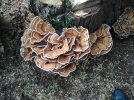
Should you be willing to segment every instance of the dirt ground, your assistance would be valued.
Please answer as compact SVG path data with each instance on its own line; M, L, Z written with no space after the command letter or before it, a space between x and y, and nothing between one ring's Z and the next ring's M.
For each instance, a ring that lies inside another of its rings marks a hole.
M114 44L112 50L107 54L90 61L88 60L81 62L78 66L76 71L70 74L70 76L66 78L61 77L58 75L53 74L43 71L35 66L35 64L31 62L25 62L21 56L19 52L21 43L20 39L23 33L31 19L34 15L28 10L28 2L25 0L6 0L0 8L0 64L0 100L112 100L112 94L114 90L119 88L124 90L127 95L129 100L134 100L134 36L131 36L123 40L117 39L112 32Z

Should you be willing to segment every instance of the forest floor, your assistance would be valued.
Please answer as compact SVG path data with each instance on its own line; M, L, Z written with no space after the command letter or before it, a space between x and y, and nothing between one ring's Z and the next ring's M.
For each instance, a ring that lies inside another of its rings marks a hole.
M25 62L21 56L19 52L21 43L20 39L23 33L31 19L34 15L28 11L27 6L28 6L26 0L5 0L4 4L0 7L0 66L0 99L3 100L112 100L112 94L115 89L123 89L127 95L130 100L134 100L134 36L130 36L128 39L120 40L113 35L113 39L114 43L112 50L107 54L90 61L88 60L80 62L78 66L76 71L70 74L67 78L63 78L58 75L53 74L43 71L35 66L35 64L31 62ZM1 49L4 47L4 50Z

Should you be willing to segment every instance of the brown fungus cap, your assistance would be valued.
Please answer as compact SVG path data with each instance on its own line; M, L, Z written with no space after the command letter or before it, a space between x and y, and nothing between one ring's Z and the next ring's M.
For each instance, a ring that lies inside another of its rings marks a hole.
M56 73L62 76L66 77L72 72L76 69L76 64L78 61L83 59L86 55L90 53L89 33L87 29L82 27L76 28L65 28L60 36L56 33L54 28L46 21L43 21L40 17L36 16L38 17L33 18L28 29L24 32L24 34L21 39L22 44L21 45L20 53L21 55L26 61L33 60L37 66L38 67L46 71L49 71L53 73Z
M21 38L21 43L22 41L20 52L21 56L23 57L25 61L32 60L34 57L36 53L38 55L42 53L40 52L43 52L43 50L42 46L43 48L46 44L46 41L45 41L48 36L55 32L55 29L46 21L41 20L43 19L39 19L41 18L37 16L35 17L34 17L30 24L29 28L25 30L24 34ZM43 45L42 43L43 41Z
M114 23L113 28L114 28L114 32L118 34L117 35L121 38L125 38L129 36L130 35L134 35L134 8L126 8L124 12L122 14L117 21L117 22Z
M38 67L43 70L48 71L59 74L61 76L66 77L72 72L76 70L76 66L80 60L87 58L88 54L90 54L94 56L102 55L107 53L111 50L113 42L112 39L111 35L109 31L110 27L108 25L104 24L96 31L93 33L89 34L88 29L81 27L81 26L77 28L76 27L70 28L64 28L62 33L60 34L62 35L58 35L55 30L47 21L43 21L40 17L36 16L31 22L29 28L26 30L21 38L21 43L22 41L20 52L21 56L23 57L25 61L33 60L37 66Z
M90 34L90 39L91 37L90 41L91 45L91 55L95 56L99 56L107 53L111 50L113 43L111 35L109 29L110 31L110 26L109 26L105 24L103 24L98 30L93 33Z
M73 63L71 63L69 64L63 68L59 69L56 71L53 72L56 73L57 73L61 76L66 77L72 72L76 70L76 65Z

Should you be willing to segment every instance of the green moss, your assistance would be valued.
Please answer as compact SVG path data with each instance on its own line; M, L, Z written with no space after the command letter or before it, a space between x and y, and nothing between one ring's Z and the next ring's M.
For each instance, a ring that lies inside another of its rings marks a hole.
M54 83L50 85L46 91L46 93L51 93L51 95L55 95L58 90L58 87L56 83Z
M0 6L5 5L3 4L8 3L9 0L0 0Z
M48 20L50 24L51 23L53 27L57 30L64 28L68 28L73 27L73 23L74 23L76 19L74 17L66 16L67 15L64 16L60 17L62 16L58 16L54 18L47 18L47 22Z

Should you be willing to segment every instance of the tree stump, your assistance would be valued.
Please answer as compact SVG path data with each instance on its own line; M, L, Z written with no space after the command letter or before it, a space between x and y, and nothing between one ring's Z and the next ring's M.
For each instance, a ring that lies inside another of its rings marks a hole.
M63 20L61 21L66 22L66 16L69 17L70 17L70 11L71 13L71 15L75 11L81 9L79 10L84 10L86 8L99 7L100 9L97 13L93 14L92 13L94 12L89 12L91 13L90 16L82 17L76 18L78 17L71 16L72 17L78 20L72 22L74 23L70 25L73 27L74 26L82 26L89 29L89 32L93 32L99 27L103 24L107 24L112 25L117 19L119 17L126 7L134 7L134 1L132 0L88 0L87 3L83 3L78 5L75 7L72 6L74 5L70 3L69 0L64 0L64 1L61 7L56 8L56 7L45 5L47 4L42 4L38 1L40 0L30 0L30 10L36 15L44 18L45 19L53 20L53 18L60 18L57 20ZM59 24L61 23L62 25L62 22L59 22ZM63 28L61 27L59 26L59 28ZM55 26L56 25L52 26L55 27ZM68 14L69 16L66 15Z

